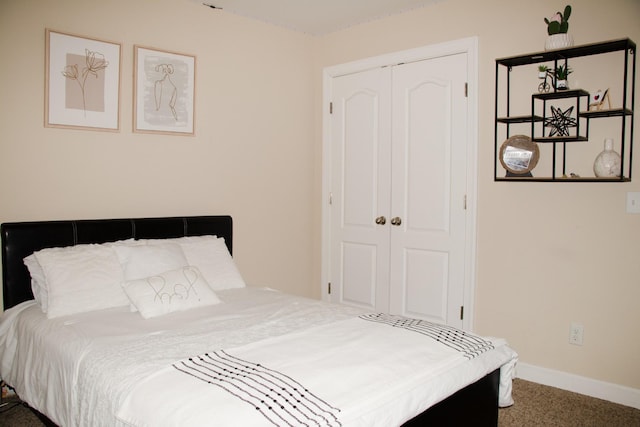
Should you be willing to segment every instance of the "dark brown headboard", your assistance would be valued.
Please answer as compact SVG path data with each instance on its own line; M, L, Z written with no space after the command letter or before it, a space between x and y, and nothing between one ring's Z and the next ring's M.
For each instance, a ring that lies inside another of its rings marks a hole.
M224 238L228 249L232 254L232 218L228 216L193 216L191 217L173 217L116 219L19 222L3 223L1 227L3 296L4 308L7 309L27 300L33 299L30 275L23 262L24 258L36 251L45 248L71 246L77 244L102 243L132 238L139 239L153 239L205 235L216 235Z

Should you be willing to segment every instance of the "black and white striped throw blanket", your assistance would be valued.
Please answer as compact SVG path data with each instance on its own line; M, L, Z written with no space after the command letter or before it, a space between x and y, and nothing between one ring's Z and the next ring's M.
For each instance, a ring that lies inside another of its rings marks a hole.
M456 391L513 359L514 353L506 346L457 329L420 320L382 314L370 314L263 340L232 349L218 350L180 360L139 385L118 413L119 419L131 425L301 426L354 426L399 425ZM157 392L164 389L172 391L171 397Z
M284 373L266 367L259 363L246 360L231 355L224 351L217 351L181 361L173 365L177 370L214 386L218 387L250 405L271 423L277 426L300 426L304 425L327 426L341 426L337 416L340 411L330 405L303 385Z
M422 320L380 313L375 314L363 315L359 318L366 320L380 323L418 333L426 336L463 354L467 359L471 359L489 350L494 348L493 344L489 341L478 336L453 327L434 323Z

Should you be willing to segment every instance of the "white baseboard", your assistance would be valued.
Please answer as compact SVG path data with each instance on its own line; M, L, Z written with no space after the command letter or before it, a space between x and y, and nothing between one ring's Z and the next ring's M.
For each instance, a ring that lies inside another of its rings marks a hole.
M518 363L516 368L517 372L516 376L521 379L538 383L590 396L639 409L640 409L640 389L633 388L580 376L524 363Z

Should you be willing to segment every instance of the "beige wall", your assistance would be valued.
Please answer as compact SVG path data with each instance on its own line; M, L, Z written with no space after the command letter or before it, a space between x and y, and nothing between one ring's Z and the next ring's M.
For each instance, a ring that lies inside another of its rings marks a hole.
M394 16L316 39L207 8L188 0L0 0L0 50L4 59L0 75L0 221L230 213L235 218L235 258L247 281L315 297L320 296L321 89L323 67L396 51L471 36L479 36L478 254L475 327L479 333L506 337L524 362L640 389L640 312L635 308L640 298L640 215L626 215L624 208L627 191L640 191L639 177L626 184L518 184L493 182L494 58L541 50L546 30L542 18L565 6L556 1L492 0L449 0L399 16ZM48 28L123 43L120 133L43 128L44 28ZM131 133L133 43L197 55L196 137L156 136ZM625 37L640 41L640 3L636 0L576 0L570 30L578 44ZM570 321L581 321L585 327L585 343L581 348L567 344ZM639 174L638 155L633 168Z
M232 214L235 222L235 256L248 283L269 285L300 294L309 294L316 283L311 277L313 154L312 42L311 37L212 10L189 0L1 0L0 5L0 49L4 61L0 73L0 221L210 214ZM43 128L45 28L122 43L121 128L119 133ZM132 134L133 44L197 55L196 133L194 137Z
M601 184L497 183L493 181L493 119L495 59L543 50L546 34L545 18L566 5L558 1L492 0L446 0L420 10L355 27L315 40L315 97L321 100L321 72L324 67L405 49L473 36L479 37L478 225L475 330L483 334L506 337L526 363L640 389L640 370L636 367L640 356L640 256L640 216L625 213L626 192L640 190L640 178L636 177L632 183ZM573 14L570 20L570 31L578 44L628 37L635 41L640 40L640 3L636 0L581 0L572 2ZM594 82L604 85L622 77L601 75L599 64L590 70L577 68L569 80L576 84ZM571 321L584 323L584 346L575 346L567 343ZM321 113L316 111L316 156L320 157L321 135ZM590 174L594 155L585 159L584 175ZM595 134L594 154L602 150L602 138ZM527 97L538 85L533 73ZM640 165L637 153L633 167L637 176ZM321 208L317 202L314 213ZM316 185L321 178L317 172Z

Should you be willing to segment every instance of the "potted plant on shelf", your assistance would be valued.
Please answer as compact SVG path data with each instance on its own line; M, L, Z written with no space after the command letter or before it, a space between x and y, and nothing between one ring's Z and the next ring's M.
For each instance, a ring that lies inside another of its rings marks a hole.
M567 84L568 75L574 71L569 67L561 64L554 70L555 84L557 90L568 90L568 82Z
M538 86L538 91L541 93L546 93L550 91L550 86L547 81L547 77L552 76L553 72L549 68L547 65L538 65L538 78L543 80Z
M568 20L571 15L572 9L570 5L567 5L562 13L558 11L552 18L543 18L547 26L548 37L545 44L545 50L558 49L573 46L574 42L572 36L568 32L569 25Z
M538 78L543 79L547 76L547 73L549 69L546 65L539 65L538 68Z

